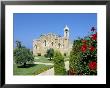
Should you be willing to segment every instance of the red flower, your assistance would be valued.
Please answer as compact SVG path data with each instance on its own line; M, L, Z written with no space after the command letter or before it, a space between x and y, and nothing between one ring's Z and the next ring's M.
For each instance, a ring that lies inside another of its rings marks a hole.
M91 52L95 50L95 47L92 46L89 48Z
M92 40L96 40L97 38L97 34L92 34L94 35L91 35Z
M84 43L84 45L82 45L81 50L82 52L86 52L87 47Z
M89 65L89 69L91 70L95 70L97 66L97 63L95 61L91 61L88 65Z

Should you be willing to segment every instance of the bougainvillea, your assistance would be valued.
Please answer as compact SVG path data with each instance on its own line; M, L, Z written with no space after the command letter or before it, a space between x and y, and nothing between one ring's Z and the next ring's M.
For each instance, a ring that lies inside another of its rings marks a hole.
M97 73L97 33L95 27L92 27L91 30L91 34L89 35L74 41L71 53L70 54L70 71L69 69L70 75L96 75ZM75 73L72 73L73 72Z

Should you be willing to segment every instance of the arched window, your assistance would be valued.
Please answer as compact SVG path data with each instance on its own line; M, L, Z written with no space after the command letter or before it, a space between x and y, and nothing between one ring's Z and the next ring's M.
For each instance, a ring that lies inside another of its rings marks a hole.
M51 43L52 45L53 47L53 42Z
M37 49L37 46L36 43L34 47Z
M46 47L46 40L44 40L44 43Z
M64 43L63 46L64 48Z
M60 47L60 45L62 44L58 43L59 49Z

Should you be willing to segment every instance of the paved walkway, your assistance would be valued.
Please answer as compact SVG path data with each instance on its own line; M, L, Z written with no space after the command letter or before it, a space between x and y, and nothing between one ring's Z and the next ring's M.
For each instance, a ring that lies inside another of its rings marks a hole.
M34 62L34 64L39 64L50 65L55 65L52 63L48 63L38 62Z
M54 75L54 67L50 69L38 75ZM66 70L69 70L69 61L67 61L66 60L65 65Z
M54 75L54 67L50 69L44 72L43 72L40 74L38 75Z
M66 61L65 64L66 71L69 70L69 61Z

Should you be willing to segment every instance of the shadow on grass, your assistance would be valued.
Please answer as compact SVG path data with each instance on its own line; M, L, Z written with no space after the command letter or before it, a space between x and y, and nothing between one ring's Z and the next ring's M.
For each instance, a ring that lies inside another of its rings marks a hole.
M16 67L20 68L28 68L36 66L38 64L27 64L24 66L25 65L19 66Z
M46 59L49 61L53 61L53 58L49 59L51 58Z

